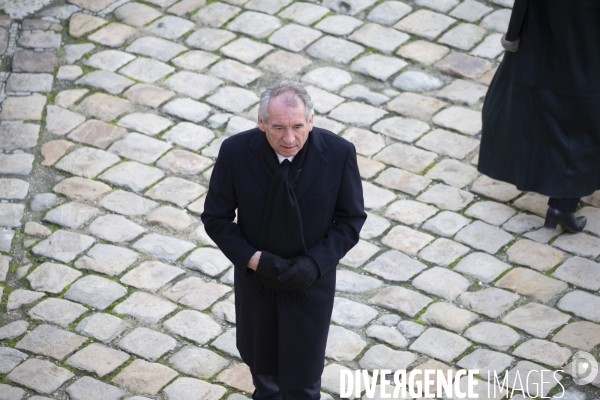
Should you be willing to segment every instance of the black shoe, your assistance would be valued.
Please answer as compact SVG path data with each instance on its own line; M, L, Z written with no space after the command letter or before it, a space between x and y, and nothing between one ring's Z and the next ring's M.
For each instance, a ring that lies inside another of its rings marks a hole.
M566 231L572 233L577 233L582 231L585 226L587 222L587 218L585 216L575 217L575 214L573 212L569 213L563 212L551 207L547 210L544 228L555 229L558 224Z

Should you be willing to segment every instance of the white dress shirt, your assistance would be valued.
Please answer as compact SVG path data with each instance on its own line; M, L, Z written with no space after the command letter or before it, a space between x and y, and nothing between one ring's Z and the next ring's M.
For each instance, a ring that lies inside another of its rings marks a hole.
M293 160L294 156L289 157L285 157L276 152L277 157L280 164L282 163L284 159L286 159L290 161L290 164Z

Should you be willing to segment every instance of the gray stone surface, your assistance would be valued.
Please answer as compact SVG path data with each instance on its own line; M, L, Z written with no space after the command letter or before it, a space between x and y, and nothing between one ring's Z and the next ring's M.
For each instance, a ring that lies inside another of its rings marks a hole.
M411 344L409 348L410 350L422 353L443 361L450 362L464 352L471 344L466 340L460 336L437 328L429 328Z
M598 275L600 271L600 266L596 262L580 257L575 256L570 258L560 265L552 274L552 276L561 280L589 290L596 291L600 288L600 276Z
M443 266L448 266L470 251L471 250L467 247L450 240L442 238L437 239L419 253L420 258L435 264Z
M39 135L40 126L33 124L10 123L12 124L6 124L0 125L0 148L5 150L28 149L36 146Z
M105 184L89 179L77 177L70 177L60 181L53 189L56 193L62 194L75 201L94 201L108 193L113 189ZM72 205L77 203L68 203Z
M18 97L9 97L4 100L2 110L0 113L0 120L13 120L36 121L41 121L42 117L42 112L46 102L46 97L39 94L31 94L33 95Z
M530 339L517 347L513 352L514 355L523 358L542 363L557 368L559 368L567 362L572 354L570 350L548 341L537 339Z
M128 293L126 288L108 279L92 275L87 275L71 285L67 292L64 294L64 298L82 303L90 306L96 309L103 310Z
M145 164L150 164L154 162L163 154L171 148L171 145L162 141L134 132L130 133L124 138L112 144L108 151L129 159Z
M110 342L124 331L125 327L125 323L119 318L110 314L96 313L81 320L75 329L75 331L84 335L89 336L106 343Z
M119 70L120 73L136 80L146 83L152 83L157 81L172 73L176 69L163 62L149 58L144 57L140 57Z
M0 384L0 389L2 393L3 398L7 400L21 400L26 393L23 389L4 384Z
M71 229L77 229L99 213L97 208L88 206L84 204L75 202L71 202L62 205L51 210L44 216L43 221L48 222Z
M381 326L376 325L372 325L365 330L365 335L367 336L389 344L389 345L400 348L405 348L408 344L407 340L393 327Z
M21 289L16 289L9 294L7 303L6 307L7 311L11 311L19 309L21 306L29 304L34 302L46 296L44 293Z
M185 377L181 377L164 389L169 399L176 400L199 400L203 399L212 400L216 400L220 398L225 394L226 390L224 387L209 383L201 380ZM236 386L239 384L239 380L235 380L231 383Z
M11 228L16 228L21 227L22 223L21 221L23 217L25 209L25 204L4 203L0 203L0 226L5 227Z
M530 334L539 338L545 338L548 334L564 324L570 319L570 316L550 307L532 302L515 309L502 318L503 322L516 327Z
M186 241L157 234L149 234L136 241L133 245L134 248L138 250L168 261L174 261L195 247L194 244Z
M377 315L377 311L373 308L341 297L336 297L334 300L334 304L332 316L332 321L344 326L353 327L362 327Z
M486 288L473 292L465 292L458 297L458 302L465 307L476 312L483 314L491 318L497 318L513 306L520 297L516 294L497 288Z
M51 357L58 360L62 360L66 357L74 352L88 340L86 338L54 327L49 325L39 325L19 341L15 347L19 349L46 356Z
M80 305L63 299L51 298L47 298L33 307L27 314L32 318L41 321L56 324L63 327L67 327L82 315L88 311L88 309Z
M440 267L434 267L422 273L413 280L413 285L417 288L430 293L444 298L449 301L455 300L458 296L467 290L471 283L465 278L459 274Z
M133 263L138 257L137 253L122 247L104 244L97 244L87 252L86 256L79 258L75 263L75 267L79 269L89 270L112 276L118 275Z
M144 4L133 2L135 3L127 3L116 9L114 13L115 17L121 21L127 24L139 27L145 25L163 14L155 9Z
M22 50L16 52L13 57L13 71L18 72L26 72L49 73L54 72L54 68L57 60L55 51L36 52L31 50Z
M116 190L103 198L99 203L103 207L113 212L129 216L142 215L157 207L158 203L135 194L121 190Z
M154 395L171 380L175 378L179 373L159 363L152 363L137 359L119 372L112 380L112 382L131 391L141 394Z
M184 260L183 265L190 269L199 271L206 275L214 277L220 274L231 266L231 263L220 250L203 247L194 251Z
M415 275L428 267L426 265L396 250L391 250L384 253L368 264L364 268L364 270L373 274L380 276L385 279L391 281L407 281Z
M388 309L400 312L409 316L414 317L418 313L432 301L432 299L415 291L396 286L390 286L381 290L374 296L369 299L369 303Z
M201 311L209 307L219 299L232 290L227 286L211 282L206 283L197 277L189 277L178 282L172 287L163 292L164 296L172 300Z
M560 299L557 305L558 308L564 311L570 312L580 317L596 322L600 322L600 315L597 310L597 306L600 302L600 298L589 293L579 290L575 290L568 293Z
M49 394L55 391L63 384L75 375L69 370L59 367L48 361L33 358L26 361L12 371L6 378L10 381L34 390L39 393Z
M498 228L481 221L476 221L464 228L455 237L456 240L471 246L477 249L485 251L491 254L495 254L503 246L513 240L513 236Z
M164 176L164 172L157 168L152 167L132 161L133 162L123 162L108 170L99 176L99 179L115 185L128 188L136 192L140 192L151 185L155 183Z
M66 286L71 284L82 275L81 272L62 264L46 262L37 267L34 271L29 274L27 278L32 289L57 294L61 292Z
M514 358L508 355L501 353L485 349L476 349L476 350L458 361L457 365L470 370L475 369L479 370L479 375L485 377L489 375L493 376L494 372L498 377L510 366Z
M138 319L150 323L156 323L176 309L176 305L168 301L154 295L137 291L139 292L135 292L113 309L115 313L124 315Z
M468 326L478 319L477 314L457 307L451 304L443 302L437 302L430 305L427 309L425 313L420 316L421 320L431 324L440 326L444 328L461 334Z
M67 392L73 400L80 400L92 398L99 396L101 396L106 399L117 400L121 398L126 393L119 388L101 382L89 377L82 377L66 389Z
M27 359L28 355L24 353L14 349L7 347L2 347L0 350L0 372L3 374L7 374L18 365Z
M89 225L88 229L91 234L99 238L115 243L129 242L146 232L146 229L122 216L108 214L97 218Z
M100 29L91 35L88 36L88 39L94 42L110 47L116 48L120 47L137 32L136 30L126 25L114 22Z
M125 284L141 289L145 289L154 292L185 272L182 269L159 262L155 261L145 261L135 268L131 270L121 277L120 281Z
M177 345L177 341L171 337L162 333L143 327L139 327L130 332L119 341L118 346L125 351L149 360L151 361L155 361L166 353L174 349Z
M352 360L366 347L367 343L357 334L345 328L334 325L330 325L327 341L325 356L330 359L343 362Z
M61 66L56 76L57 79L61 80L65 80L72 81L76 79L81 76L83 72L82 68L76 65L64 65L66 66ZM118 90L113 87L111 90ZM107 83L107 86L110 86L110 83ZM93 86L91 83L89 86ZM96 81L93 82L97 83Z
M191 122L198 123L207 118L211 109L209 106L203 103L197 102L191 99L184 98L180 98L171 101L163 106L163 111L171 115Z
M236 329L234 328L222 334L210 344L219 350L237 358L241 358L238 350L236 346Z
M386 346L381 344L377 344L369 349L363 356L359 362L360 367L364 369L371 370L386 368L389 368L395 371L405 369L413 363L417 358L415 354L407 351L399 351L393 350Z
M339 270L336 275L336 290L349 293L361 293L369 291L381 286L382 282L374 278L346 270Z
M199 378L211 378L223 369L229 365L229 361L217 354L207 349L189 345L183 348L169 358L169 363L173 368L182 373Z
M172 333L193 341L201 345L205 344L222 333L222 329L209 315L192 310L183 310L168 320L164 322L164 326Z
M498 287L505 288L515 291L520 294L530 296L542 302L547 302L559 294L567 290L568 285L561 281L551 278L527 268L517 267L510 271L494 284Z
M92 237L75 233L62 230L59 230L54 232L51 236L37 244L32 250L33 254L44 256L65 262L69 262L82 252L91 247L95 240Z
M19 320L3 325L0 329L0 340L11 339L20 336L26 332L29 325L27 321L23 320Z
M93 343L79 351L67 359L66 363L71 366L81 370L94 373L101 378L115 370L130 358L130 356L122 351L116 350L101 344Z

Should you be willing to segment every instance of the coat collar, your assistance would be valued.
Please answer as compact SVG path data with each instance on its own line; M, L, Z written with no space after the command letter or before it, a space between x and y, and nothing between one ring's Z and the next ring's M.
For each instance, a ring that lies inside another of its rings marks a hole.
M314 128L309 134L311 139L305 144L309 146L305 159L302 172L295 191L297 197L301 197L321 174L326 167L328 161L325 156L327 148L322 138L321 133L319 128ZM258 149L262 141L266 139L265 133L256 128L254 136L248 146L252 149L252 153L248 158L249 166L266 195L269 191L270 182L263 170Z

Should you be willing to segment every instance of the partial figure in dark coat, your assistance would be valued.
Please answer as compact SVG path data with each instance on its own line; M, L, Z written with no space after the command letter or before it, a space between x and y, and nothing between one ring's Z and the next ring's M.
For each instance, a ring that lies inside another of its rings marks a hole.
M574 212L581 197L589 195L600 188L600 2L593 0L516 0L504 45L507 50L489 89L483 108L483 126L478 170L495 179L515 184L518 189L550 196L545 227L554 228L559 224L569 232L579 232L585 227L586 217L575 217Z
M358 169L355 148L351 143L331 132L313 126L313 107L310 97L304 88L295 82L283 81L268 88L260 97L258 128L234 135L223 142L213 170L202 216L206 231L234 265L235 307L236 311L237 347L244 362L249 366L255 387L253 399L319 399L327 338L333 305L336 281L336 267L339 261L359 240L359 234L366 218L361 181Z

